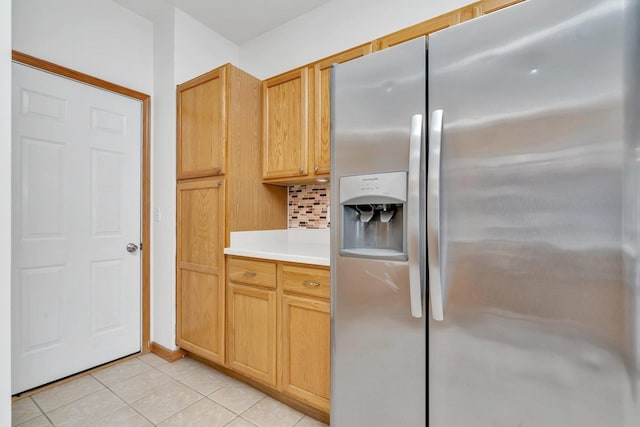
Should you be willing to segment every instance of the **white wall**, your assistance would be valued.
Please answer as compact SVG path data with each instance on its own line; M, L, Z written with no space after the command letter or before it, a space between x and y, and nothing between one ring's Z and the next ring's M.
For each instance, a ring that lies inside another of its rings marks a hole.
M403 28L471 3L471 0L343 0L334 0L297 18L240 46L240 67L259 78L263 79L372 40Z
M151 298L152 302L151 325L151 340L169 349L175 349L175 282L176 278L175 271L176 226L175 191L175 137L176 133L175 114L174 42L175 25L174 18L174 6L165 4L154 18L153 28L154 46L154 79L152 129L153 140L152 149L153 153L152 170L152 210L160 209L162 221L153 223L152 233Z
M153 209L161 209L162 219L154 224L152 236L152 341L171 349L175 349L176 301L175 281L176 221L175 167L176 163L176 112L175 85L183 82L228 62L238 63L238 47L185 13L178 9L166 5L152 17L154 24L154 49L153 178Z
M226 63L239 64L239 47L234 43L226 39L179 9L175 9L175 83L179 84Z
M10 195L11 189L11 17L11 0L0 0L0 236L4 236L0 241L0 344L0 398L0 426L11 426L11 337L10 310L11 292L10 284L11 260L11 199Z
M126 87L150 94L153 88L152 37L152 26L150 22L109 0L13 0L13 49L83 72Z

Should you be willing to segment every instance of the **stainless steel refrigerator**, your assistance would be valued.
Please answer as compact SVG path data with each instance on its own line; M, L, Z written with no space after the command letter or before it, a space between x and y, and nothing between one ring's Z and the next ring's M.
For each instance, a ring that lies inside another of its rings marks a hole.
M378 53L332 68L332 365L331 426L424 426L437 427L636 427L640 425L640 277L638 266L639 235L640 95L639 87L640 18L636 0L529 0L522 3Z

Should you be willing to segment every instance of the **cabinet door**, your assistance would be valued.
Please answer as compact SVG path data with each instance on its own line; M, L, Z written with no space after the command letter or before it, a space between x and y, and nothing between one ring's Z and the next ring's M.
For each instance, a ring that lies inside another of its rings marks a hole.
M481 16L512 5L520 2L524 0L485 0L478 2L473 5L473 18Z
M177 343L184 348L218 363L224 363L224 327L225 321L224 310L225 304L223 255L224 241L224 182L220 179L207 179L193 182L182 182L177 184Z
M263 131L264 156L263 161L263 175L265 179L271 178L296 177L307 175L308 155L308 137L307 132L308 110L307 106L308 96L307 68L300 68L267 80L263 82L263 112L264 116Z
M316 175L330 174L330 72L332 64L337 63L342 63L371 53L372 49L371 42L363 45L324 59L315 64L313 68L314 76L314 92L313 145L313 170Z
M182 179L225 174L226 108L226 68L222 67L181 85L177 89L177 178Z
M282 304L282 384L284 392L311 405L325 412L329 412L330 378L330 311L328 302L306 298L283 295Z
M375 50L381 50L413 39L421 36L425 36L429 34L452 26L471 18L471 11L467 8L463 8L428 20L406 28L385 36L379 39L374 42Z
M230 282L228 289L228 322L229 334L228 345L229 367L267 385L276 387L276 291L263 289L240 285Z

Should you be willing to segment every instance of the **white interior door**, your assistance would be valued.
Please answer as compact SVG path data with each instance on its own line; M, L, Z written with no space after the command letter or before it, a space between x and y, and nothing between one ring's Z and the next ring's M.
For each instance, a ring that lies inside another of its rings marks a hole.
M139 252L127 253L127 243L140 244L141 102L49 73L13 63L12 149L13 153L12 208L12 393L18 393L138 351L141 343L141 257Z

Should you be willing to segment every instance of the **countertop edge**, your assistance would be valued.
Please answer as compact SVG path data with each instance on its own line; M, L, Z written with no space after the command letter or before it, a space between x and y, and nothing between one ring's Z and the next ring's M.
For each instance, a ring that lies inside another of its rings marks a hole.
M283 253L262 251L258 250L234 248L224 248L224 254L229 255L242 256L246 257L266 259L278 261L282 261L305 264L309 264L323 266L330 266L330 259L322 257L300 255Z

